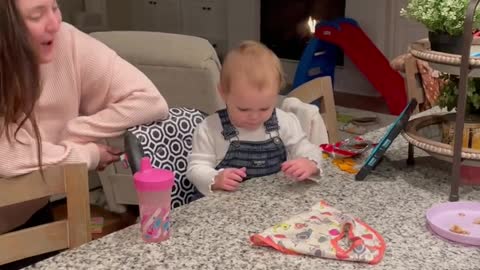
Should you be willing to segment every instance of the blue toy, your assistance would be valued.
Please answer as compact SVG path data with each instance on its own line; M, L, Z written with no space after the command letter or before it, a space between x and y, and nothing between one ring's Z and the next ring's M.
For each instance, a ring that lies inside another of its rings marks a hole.
M329 42L321 40L314 36L308 43L304 51L297 67L293 84L293 89L315 78L325 76L330 76L333 84L336 64L337 62L337 57L341 50L339 47ZM339 29L340 23L349 23L354 25L358 25L357 22L352 19L346 18L340 18L334 21L317 23L316 28L324 26L330 26Z

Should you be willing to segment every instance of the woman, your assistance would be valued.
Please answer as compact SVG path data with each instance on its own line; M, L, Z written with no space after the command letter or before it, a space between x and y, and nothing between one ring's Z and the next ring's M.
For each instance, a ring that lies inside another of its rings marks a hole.
M106 46L68 24L62 22L61 13L55 0L0 0L0 177L9 177L27 173L50 165L70 163L86 163L90 169L102 169L119 158L119 152L98 142L99 140L120 135L130 126L155 120L167 118L168 107L165 101L153 84L137 69L122 59ZM14 229L23 224L35 213L47 204L47 198L12 207L0 209L0 234Z

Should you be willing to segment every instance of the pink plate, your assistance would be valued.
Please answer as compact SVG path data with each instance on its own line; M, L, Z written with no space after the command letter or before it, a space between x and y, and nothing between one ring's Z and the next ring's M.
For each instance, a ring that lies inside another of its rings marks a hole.
M427 223L434 232L443 237L452 241L470 245L480 246L480 224L475 224L475 221L480 221L480 202L470 202L464 201L462 202L452 202L437 204L429 209L426 214ZM470 234L462 234L451 232L450 230L454 224L458 226Z

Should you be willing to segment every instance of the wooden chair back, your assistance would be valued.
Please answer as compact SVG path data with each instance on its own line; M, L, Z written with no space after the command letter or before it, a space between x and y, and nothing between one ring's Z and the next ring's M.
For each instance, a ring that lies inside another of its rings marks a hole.
M0 208L28 201L47 197L59 194L66 194L67 204L67 219L4 234L0 236L0 265L37 255L79 246L91 240L90 225L89 191L88 186L88 172L86 166L82 164L69 164L44 169L44 180L41 176L40 172L36 171L29 174L11 178L0 178Z
M306 103L319 102L319 111L323 118L327 128L329 143L333 143L338 142L339 139L337 127L337 119L333 94L332 82L330 77L322 77L316 78L305 83L294 89L289 93L288 93L287 97L295 97L302 101Z
M410 55L405 58L405 76L407 95L408 100L415 98L417 101L417 106L414 113L418 113L423 105L425 101L425 93L423 88L421 75L418 69L416 59Z

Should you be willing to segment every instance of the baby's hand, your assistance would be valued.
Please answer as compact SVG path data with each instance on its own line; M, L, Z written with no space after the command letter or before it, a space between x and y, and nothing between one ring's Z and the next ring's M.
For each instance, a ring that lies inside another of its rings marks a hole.
M225 169L222 171L216 176L215 177L214 182L212 186L212 190L216 190L235 191L246 176L246 168L244 167L239 169L235 168L229 168Z
M299 158L301 159L290 160L283 163L281 169L284 174L288 177L295 179L297 181L302 181L319 172L319 170L316 163L308 159L304 158Z

